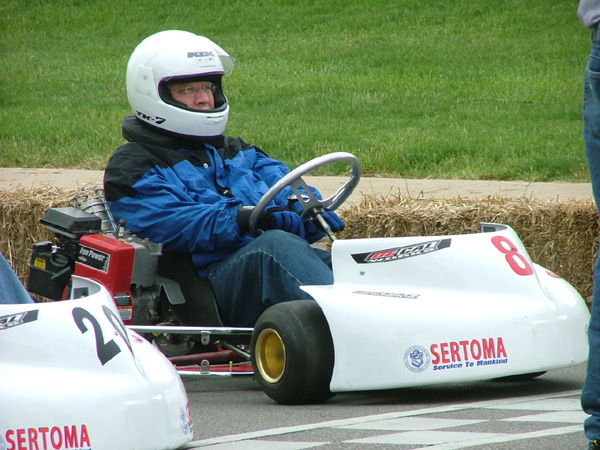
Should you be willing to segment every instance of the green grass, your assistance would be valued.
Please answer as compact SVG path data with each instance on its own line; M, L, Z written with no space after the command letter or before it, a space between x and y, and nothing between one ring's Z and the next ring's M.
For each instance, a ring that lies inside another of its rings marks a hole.
M162 29L183 29L210 37L239 61L232 75L224 81L232 109L227 134L244 137L293 167L317 155L335 151L351 151L361 159L366 175L420 178L447 178L585 182L589 180L583 144L581 110L582 80L589 49L589 34L576 19L576 0L432 0L425 2L402 0L302 0L207 0L202 2L73 0L4 0L0 5L0 167L69 167L102 169L111 153L121 144L120 122L130 112L124 89L125 66L132 51L143 38Z

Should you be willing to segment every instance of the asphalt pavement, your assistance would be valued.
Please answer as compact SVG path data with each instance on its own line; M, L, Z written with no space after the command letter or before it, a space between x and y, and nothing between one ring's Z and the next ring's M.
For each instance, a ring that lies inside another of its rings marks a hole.
M426 386L380 391L341 393L324 403L315 405L286 406L277 404L262 393L251 376L227 377L202 376L184 380L190 403L194 426L194 439L186 449L235 450L299 450L317 448L328 450L459 450L466 449L511 450L555 449L560 450L587 449L587 441L583 433L583 421L586 416L581 410L579 397L585 374L585 364L569 368L553 370L536 379L524 382L498 382L488 381ZM357 370L369 370L363 366L357 360Z

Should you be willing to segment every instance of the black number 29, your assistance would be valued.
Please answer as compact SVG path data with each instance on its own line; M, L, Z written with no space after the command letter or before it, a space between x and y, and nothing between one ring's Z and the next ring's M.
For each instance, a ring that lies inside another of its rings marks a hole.
M84 322L86 320L91 324L94 329L97 355L99 360L103 366L121 352L121 350L117 343L112 339L105 343L102 329L97 319L88 311L80 307L75 307L72 312L73 317L75 322L82 334L86 333L89 330Z

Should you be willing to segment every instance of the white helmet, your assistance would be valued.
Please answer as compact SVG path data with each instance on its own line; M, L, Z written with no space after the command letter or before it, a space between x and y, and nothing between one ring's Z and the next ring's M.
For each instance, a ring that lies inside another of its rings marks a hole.
M229 106L222 88L222 76L231 73L235 61L224 50L207 38L184 31L170 30L153 34L142 41L133 52L128 63L126 77L126 87L129 102L137 118L157 128L189 137L209 137L223 134L229 116ZM216 87L214 95L216 109L199 111L188 108L183 104L174 100L166 83L173 80L182 81L211 81Z

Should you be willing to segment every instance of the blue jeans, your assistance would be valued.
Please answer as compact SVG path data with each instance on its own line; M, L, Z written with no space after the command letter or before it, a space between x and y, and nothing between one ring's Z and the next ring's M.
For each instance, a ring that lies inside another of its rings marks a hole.
M0 304L34 303L33 302L32 298L28 293L11 267L2 254L0 254Z
M585 76L584 89L583 115L584 121L584 138L594 196L596 205L600 205L600 40L596 39L592 46ZM593 288L591 317L588 330L589 354L586 379L581 398L582 409L591 416L585 420L584 425L585 434L591 440L600 438L600 257L596 262L594 272L594 284Z
M272 305L284 301L306 299L312 298L298 287L302 285L327 285L333 283L330 252L312 247L303 239L293 234L279 230L269 230L244 247L222 261L209 265L207 275L214 292L222 322L229 326L252 327L262 312Z

